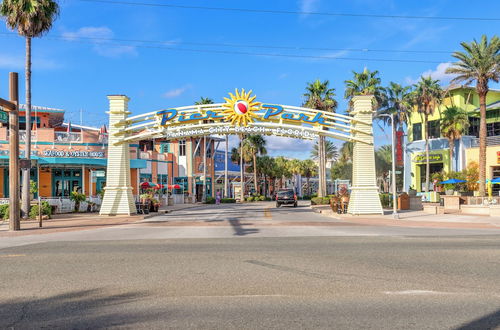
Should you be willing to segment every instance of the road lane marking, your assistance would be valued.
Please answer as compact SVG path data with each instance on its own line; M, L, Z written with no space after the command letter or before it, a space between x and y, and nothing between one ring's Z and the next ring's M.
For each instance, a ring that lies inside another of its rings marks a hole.
M443 292L428 290L404 290L400 291L386 291L383 293L390 295L424 295L433 294L437 295L446 294L452 294L449 292Z
M23 257L27 255L23 254L9 254L7 255L0 255L0 258L8 258Z

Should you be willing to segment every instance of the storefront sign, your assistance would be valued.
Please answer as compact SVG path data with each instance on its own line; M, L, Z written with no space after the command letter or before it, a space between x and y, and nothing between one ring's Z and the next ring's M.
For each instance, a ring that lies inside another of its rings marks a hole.
M100 170L98 171L93 171L92 174L94 177L105 177L106 175L105 176L105 172L104 170Z
M104 152L94 151L75 151L55 150L46 150L43 152L43 156L48 157L59 157L80 158L102 158L106 157Z
M443 155L441 154L429 154L429 162L442 162L443 160ZM417 163L426 163L426 155L424 154L419 154L414 157L414 162Z
M240 91L236 90L235 95L229 93L230 98L224 98L227 102L220 107L212 110L188 111L183 111L175 108L157 111L156 116L159 125L165 127L177 124L193 124L205 121L223 120L229 123L227 129L234 126L245 127L250 123L257 121L261 122L284 121L291 123L317 125L328 127L333 126L328 124L326 116L322 112L310 113L294 111L295 112L286 111L283 106L272 104L264 104L255 101L256 96L252 96L252 92Z
M500 151L497 151L497 164L500 164Z

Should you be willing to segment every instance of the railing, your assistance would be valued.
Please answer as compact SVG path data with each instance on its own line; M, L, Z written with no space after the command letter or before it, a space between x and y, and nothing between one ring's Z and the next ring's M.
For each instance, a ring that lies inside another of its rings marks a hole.
M140 152L140 159L150 159L150 155L149 152Z
M495 146L500 145L500 135L495 135L497 136L488 136L486 139L486 145L489 146ZM471 140L471 146L474 147L479 147L479 138L476 138Z
M20 141L26 141L26 137L27 135L25 130L20 130L19 133L19 137ZM31 131L31 140L33 141L37 141L37 132L35 131ZM9 136L10 134L10 129L9 131Z
M69 132L71 133L63 132L55 132L55 141L60 142L81 142L82 140L81 133L75 132Z
M491 197L485 197L469 196L467 197L466 198L466 204L469 205L474 205L478 206L482 205L483 206L496 205L500 205L500 196Z

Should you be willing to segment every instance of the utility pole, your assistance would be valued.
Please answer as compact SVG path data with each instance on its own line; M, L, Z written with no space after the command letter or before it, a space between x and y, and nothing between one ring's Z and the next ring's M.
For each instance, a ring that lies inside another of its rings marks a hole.
M9 101L0 98L0 106L9 113L9 230L14 231L20 230L20 221L19 217L20 213L19 204L20 199L19 184L19 114L18 99L19 101L18 78L18 73L10 72L9 75Z
M224 193L224 197L227 198L229 197L228 188L229 187L228 182L228 135L226 135L225 138L225 172L224 174L225 178L224 183L225 181Z
M203 185L202 194L203 192L202 198L202 202L205 202L206 200L206 178L207 172L206 168L207 158L207 147L206 136L207 135L203 136L203 145L204 143L203 152L204 152L203 157Z

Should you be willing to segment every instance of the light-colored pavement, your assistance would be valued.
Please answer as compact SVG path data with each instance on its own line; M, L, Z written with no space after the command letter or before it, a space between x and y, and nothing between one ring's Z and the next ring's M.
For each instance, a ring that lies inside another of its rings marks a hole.
M430 224L426 222L420 224L412 220L411 224L389 220L370 218L337 219L320 215L312 211L305 202L300 204L298 208L288 207L275 208L272 202L262 203L207 205L201 205L186 209L180 210L131 223L122 223L118 226L104 226L100 228L67 232L58 232L41 235L28 235L16 237L0 237L0 248L47 242L62 241L107 240L165 239L250 237L323 237L360 236L392 236L396 237L411 236L453 236L476 235L500 235L500 228L489 226L485 228L478 224L470 228L461 224Z

